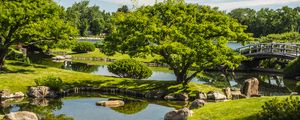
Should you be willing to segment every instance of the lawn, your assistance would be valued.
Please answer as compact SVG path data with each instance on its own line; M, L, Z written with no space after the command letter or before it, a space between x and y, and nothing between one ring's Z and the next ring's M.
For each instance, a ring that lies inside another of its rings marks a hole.
M266 102L276 97L262 97L258 98L254 98L246 99L234 100L225 102L215 103L208 103L203 107L192 111L194 112L193 116L188 119L191 120L255 120L257 117L257 113L262 110L261 106ZM286 96L282 96L284 97L278 97L282 99L287 97Z
M8 89L14 92L19 91L26 92L29 86L34 86L35 84L34 80L37 78L43 77L51 75L60 77L65 83L75 85L81 86L104 87L110 87L125 88L144 92L161 89L166 90L170 92L178 92L182 91L182 85L178 85L175 81L168 81L146 80L138 80L110 77L108 77L79 72L71 71L50 67L39 65L29 65L18 62L12 61L7 61L6 67L8 70L0 74L0 89ZM199 91L203 92L214 91L220 91L220 89L207 85L203 85L194 83L190 83L188 87L188 91L192 93Z

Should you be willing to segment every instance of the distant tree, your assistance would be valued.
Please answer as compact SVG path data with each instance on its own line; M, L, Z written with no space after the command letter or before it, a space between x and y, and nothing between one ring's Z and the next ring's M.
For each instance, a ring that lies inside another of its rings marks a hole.
M81 37L82 36L86 36L90 34L95 35L99 35L99 34L104 32L108 26L105 24L109 24L110 19L110 15L106 13L104 12L106 11L100 11L100 10L99 6L93 6L89 7L89 1L82 1L78 3L74 3L71 7L67 8L67 12L66 16L67 20L72 21L73 24L77 27L80 32Z
M246 25L248 26L247 31L253 33L255 37L259 37L268 35L269 34L275 34L289 32L300 32L300 7L292 8L285 6L277 10L267 8L263 8L257 11L254 10L249 8L241 8L235 9L228 13L230 16L238 20L241 24Z
M126 13L129 12L129 9L127 5L123 5L122 7L117 9L117 12L122 12Z
M244 33L246 27L240 24L235 20L225 14L207 6L201 6L194 4L187 4L182 0L165 0L164 2L158 3L151 6L144 6L130 13L117 12L113 18L114 27L113 25L112 33L107 36L105 40L106 44L106 52L109 53L119 52L128 54L132 56L144 54L156 54L162 57L160 62L168 64L173 71L177 78L177 82L186 86L197 74L205 69L214 68L223 65L233 69L245 58L226 46L229 40L234 40L239 42L243 42L251 39L248 34ZM196 70L193 73L189 74L189 70Z
M300 33L296 32L286 32L288 33L276 34L270 34L266 36L260 37L258 40L261 42L287 42L296 43L300 43Z
M18 44L22 44L27 45L31 44L49 46L61 40L70 40L71 36L75 36L78 32L67 22L61 18L63 16L64 12L63 8L57 5L54 1L50 0L0 0L0 14L1 12L0 19L0 69L3 69L5 59L8 53L11 46Z

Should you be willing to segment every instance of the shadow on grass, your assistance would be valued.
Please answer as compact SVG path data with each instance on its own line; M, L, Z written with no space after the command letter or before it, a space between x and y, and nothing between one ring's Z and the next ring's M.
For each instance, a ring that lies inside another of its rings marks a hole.
M6 68L2 68L4 69L0 70L0 74L4 74L13 73L18 73L27 74L35 72L33 70L23 69L14 70L10 70Z
M42 65L37 65L29 64L22 62L12 62L7 64L14 66L26 67L30 67L31 66L35 68L44 68L42 69L48 68L46 66Z

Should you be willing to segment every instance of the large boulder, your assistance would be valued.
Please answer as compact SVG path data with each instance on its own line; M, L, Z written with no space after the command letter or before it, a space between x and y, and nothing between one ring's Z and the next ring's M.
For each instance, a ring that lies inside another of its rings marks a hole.
M231 92L232 98L233 100L238 99L246 98L246 96L242 94L240 90L234 90L232 91Z
M9 90L1 90L0 93L0 99L7 99L12 97L12 95Z
M56 91L51 90L49 87L45 86L38 86L36 87L30 87L28 95L31 97L36 98L53 98L57 97L57 96L55 92Z
M246 80L245 80L244 84L242 88L242 94L246 95L248 97L256 96L260 96L259 93L259 82L257 78L251 77L253 78L250 78Z
M183 101L188 101L189 97L190 96L186 93L180 93L175 95L176 100Z
M226 98L227 97L223 94L218 92L214 92L212 91L207 94L207 99L212 100L225 100Z
M149 99L163 99L165 95L166 96L168 93L164 90L159 90L155 91L149 92L145 94L145 97Z
M100 106L111 107L119 107L124 106L125 102L124 104L124 101L120 100L112 100L108 101L100 101L96 102L96 105Z
M194 100L189 108L190 110L200 108L204 106L205 105L205 101L200 99L195 99L197 100Z
M192 111L187 108L182 108L184 109L174 110L169 112L165 114L164 119L165 120L187 120L188 116L192 116Z
M19 112L13 112L5 115L3 119L4 120L38 120L38 118L36 114L31 112L26 111L23 111Z
M196 99L205 100L207 99L207 94L206 93L198 92L200 93L196 94Z
M228 99L232 99L232 94L231 89L232 88L228 87L224 89L224 92L227 98Z

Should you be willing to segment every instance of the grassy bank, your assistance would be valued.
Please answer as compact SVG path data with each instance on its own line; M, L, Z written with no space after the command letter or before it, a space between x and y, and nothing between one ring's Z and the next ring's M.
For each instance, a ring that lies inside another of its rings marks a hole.
M7 61L6 66L8 70L0 74L0 89L8 89L15 92L18 91L26 92L29 86L35 86L34 80L37 78L43 77L51 75L61 77L64 83L80 86L104 87L110 87L125 88L145 92L155 90L162 89L166 90L170 92L179 92L182 90L182 86L177 84L173 81L165 81L143 80L136 80L120 78L108 77L90 74L65 70L39 65L28 65L21 63L13 61ZM194 83L190 83L187 90L192 92L199 91L206 92L211 91L220 91L220 89L206 85L203 85Z
M203 107L192 111L194 112L194 113L192 117L189 118L189 120L253 120L257 119L257 113L262 110L262 105L266 102L276 97L260 97L262 98L257 98L243 99L230 101L217 103L211 103L207 104ZM285 97L278 97L281 98L287 98Z
M86 58L107 58L115 60L127 59L131 58L130 56L126 54L116 53L115 55L111 56L106 55L103 53L98 49L94 50L96 51L85 53L75 53L73 52L69 49L54 49L50 51L53 51L51 52L58 53L64 53L70 55L72 55L73 58L81 58L79 59ZM158 56L154 56L154 57L150 55L148 55L144 57L136 57L132 59L134 59L141 62L153 62L157 57L158 59ZM54 55L56 55L55 53Z

